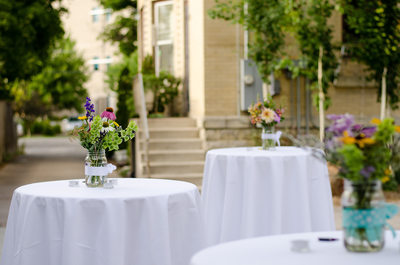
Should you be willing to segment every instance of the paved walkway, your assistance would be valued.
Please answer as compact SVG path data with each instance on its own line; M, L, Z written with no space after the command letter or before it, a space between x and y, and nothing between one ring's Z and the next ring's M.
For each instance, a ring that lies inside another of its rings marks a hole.
M83 178L84 168L83 163L86 152L80 145L78 141L65 137L54 137L50 138L44 137L34 137L30 138L23 138L19 140L19 144L25 146L25 154L20 156L14 161L6 164L0 170L0 226L5 226L8 214L8 211L13 191L19 186L36 182L77 178Z

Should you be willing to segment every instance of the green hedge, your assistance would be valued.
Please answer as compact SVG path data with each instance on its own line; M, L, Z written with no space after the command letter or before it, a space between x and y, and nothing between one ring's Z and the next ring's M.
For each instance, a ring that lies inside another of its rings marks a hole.
M51 125L49 120L36 120L33 124L31 129L31 133L34 134L40 134L49 136L53 136L61 133L61 126L57 124L55 125Z

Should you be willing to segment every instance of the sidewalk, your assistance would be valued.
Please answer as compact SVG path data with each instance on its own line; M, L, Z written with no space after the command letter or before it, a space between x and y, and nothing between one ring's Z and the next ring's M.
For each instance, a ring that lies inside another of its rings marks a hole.
M34 137L32 138L25 138L19 139L19 145L25 145L25 154L20 156L16 160L6 164L0 170L0 226L5 226L8 214L9 207L13 191L19 186L36 182L77 178L83 178L83 163L86 151L80 146L78 141L65 137L55 137L51 138L45 137Z

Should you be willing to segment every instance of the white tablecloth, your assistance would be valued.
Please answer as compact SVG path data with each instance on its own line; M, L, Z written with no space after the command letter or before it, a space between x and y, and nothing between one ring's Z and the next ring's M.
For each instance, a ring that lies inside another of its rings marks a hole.
M391 232L387 231L384 249L380 252L374 253L356 253L348 252L345 248L342 239L342 231L336 231L334 232L325 232L283 235L256 238L237 241L222 244L201 251L192 258L190 265L370 265L375 265L379 264L386 265L400 265L399 236L393 238ZM300 253L291 251L291 240L303 239L308 240L310 248L310 252ZM320 237L340 238L340 241L322 242L317 239Z
M202 191L202 205L206 226L207 245L213 245L223 242L258 236L305 232L335 230L332 197L326 162L314 156L308 151L293 147L280 147L273 151L265 151L258 148L244 147L212 150L207 152Z
M67 181L44 182L23 186L15 190L12 200L9 214L1 263L3 265L187 265L192 255L203 247L203 229L201 215L199 210L200 198L197 188L188 182L150 179L118 179L118 184L112 189L88 188L82 183L77 188L69 187Z

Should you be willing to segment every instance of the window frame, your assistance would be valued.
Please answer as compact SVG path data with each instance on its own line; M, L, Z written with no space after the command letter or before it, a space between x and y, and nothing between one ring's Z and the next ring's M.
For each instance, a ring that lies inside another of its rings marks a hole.
M159 47L162 46L167 45L171 45L173 51L174 47L173 33L174 23L174 17L173 15L174 5L172 0L165 0L167 1L163 1L155 2L153 7L154 9L154 30L155 28L154 37L154 45L155 51L154 49L154 54L155 72L156 76L159 76L160 70L160 59L161 57L159 53ZM171 4L172 8L172 14L171 31L172 31L171 35L172 35L170 40L157 40L157 35L159 19L159 7L166 6ZM172 67L171 72L173 72L174 68L173 59L174 61L173 52L172 54L172 60L171 58Z

